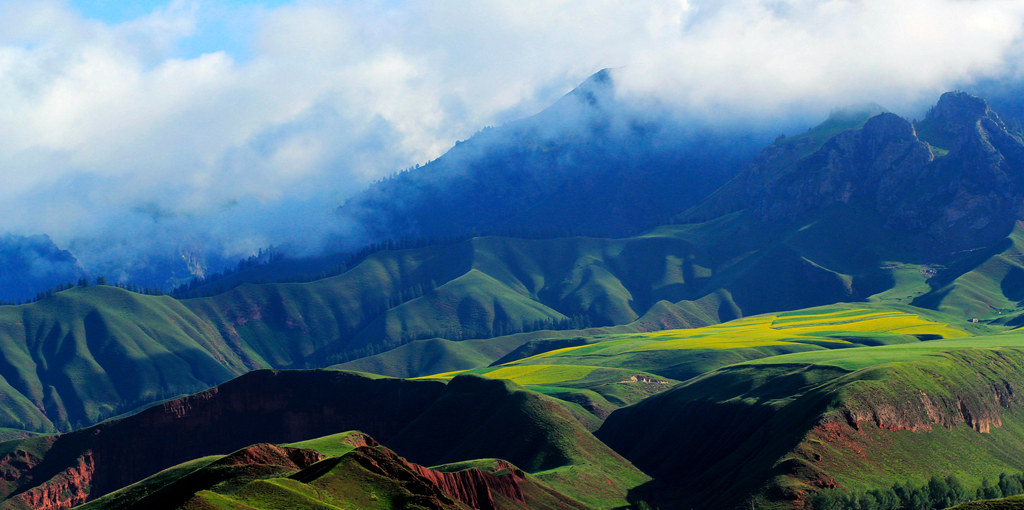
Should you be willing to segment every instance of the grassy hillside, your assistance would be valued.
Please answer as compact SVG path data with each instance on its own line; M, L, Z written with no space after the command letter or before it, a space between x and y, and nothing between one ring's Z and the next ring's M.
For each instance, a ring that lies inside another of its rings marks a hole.
M761 315L696 329L668 330L646 333L600 335L590 338L592 343L562 348L517 360L515 364L591 364L609 367L641 369L667 377L684 380L723 366L741 361L794 352L916 342L929 339L961 337L986 330L949 317L910 307L867 304L837 304L824 307L774 314Z
M763 505L793 506L814 492L833 487L854 491L889 488L895 482L926 483L931 476L954 475L970 487L1004 472L1019 472L1024 466L1024 430L1019 425L1024 414L1019 397L1024 385L1024 336L1014 333L999 335L780 355L725 367L610 415L597 435L656 479L637 493L641 496L705 509L733 505L754 494Z
M898 306L910 304L943 312L951 324L969 320L1013 327L1024 321L1024 230L1019 226L985 247L955 252L921 250L922 243L890 228L893 217L866 200L845 200L798 185L803 175L822 177L821 190L832 190L865 164L886 163L885 153L862 155L853 149L910 140L928 167L948 171L905 123L888 114L856 131L864 115L849 113L800 136L779 140L748 173L768 180L786 215L750 210L726 189L708 204L731 205L723 214L701 223L662 226L641 235L618 239L576 237L537 240L484 236L442 245L376 252L340 275L307 283L242 285L217 296L179 301L99 286L72 289L35 304L0 308L0 395L9 403L0 414L0 437L70 430L174 396L203 389L251 369L342 367L404 377L476 368L498 361L527 343L557 338L633 333L705 326L753 315L856 301ZM627 368L681 380L730 362L795 351L908 339L909 330L881 339L829 338L793 341L778 332L766 332L773 341L734 349L637 349L619 343L617 357L607 356L607 368ZM788 185L803 201L787 210ZM949 160L967 161L973 152L956 149ZM833 175L827 162L834 156L844 163Z
M1013 497L990 500L975 501L953 507L949 510L1019 510L1024 508L1024 496L1013 496Z
M72 289L31 305L0 307L0 392L10 403L0 415L0 429L12 429L4 435L70 430L166 398L202 389L254 368L316 368L381 354L343 367L401 377L480 367L500 359L524 343L548 338L643 332L704 326L741 317L850 301L895 305L912 304L945 312L953 323L973 318L1014 327L1024 311L1024 267L1020 263L1021 228L991 247L937 260L924 259L884 227L885 219L869 209L850 204L783 221L765 223L746 212L736 212L704 223L662 226L642 235L620 239L572 238L537 240L483 237L445 245L374 253L344 274L308 283L243 285L218 296L180 301L100 286ZM700 353L671 370L655 351L631 354L638 363L615 365L684 380L705 370ZM762 345L746 354L730 349L731 361L810 348L809 341Z
M401 346L414 339L439 337L451 341L498 336L533 329L632 324L631 330L700 326L748 312L738 306L758 289L721 293L708 286L718 254L700 254L686 236L708 233L697 227L663 229L641 236L617 240L580 238L541 240L478 238L450 245L376 253L342 275L309 283L245 285L219 296L183 301L136 294L104 286L76 288L31 305L0 308L1 389L12 403L2 427L42 432L80 427L163 398L205 388L252 368L319 367ZM515 348L514 342L496 342L480 349L500 356ZM479 349L462 349L466 364L480 362ZM430 363L420 364L401 375L422 375ZM749 309L761 312L773 305L764 302Z
M155 476L164 482L184 470L172 466L213 455L221 455L258 442L289 443L296 448L316 449L335 457L345 450L332 442L337 438L311 439L349 429L367 430L405 458L424 466L499 457L517 465L551 488L593 507L614 507L625 504L628 490L650 479L598 440L557 401L522 389L512 383L469 376L456 377L446 384L435 381L412 381L370 377L339 371L255 371L206 392L171 401L126 418L113 420L68 434L0 443L0 464L5 474L0 487L4 508L34 508L46 502L64 507L92 500L172 467L172 471ZM213 484L240 476L236 469L225 469L196 476ZM153 493L152 483L129 490L136 496ZM189 467L202 468L205 461L194 461Z
M117 510L131 508L169 509L176 508L336 508L385 509L428 508L462 510L485 508L496 510L530 508L561 509L583 509L584 505L550 488L534 477L503 461L493 459L467 462L430 469L409 463L366 435L356 432L346 432L295 444L278 446L265 444L253 445L229 454L206 457L178 465L80 507L85 510Z
M32 305L0 308L1 391L11 401L0 427L37 432L71 429L166 398L211 386L252 368L320 367L397 348L380 357L344 367L410 377L473 367L495 361L521 345L553 334L516 333L520 331L571 328L563 335L640 332L708 325L741 316L860 299L887 304L913 303L932 306L964 320L980 313L979 305L996 311L980 318L1012 325L1016 311L1011 249L965 255L951 281L937 264L899 262L899 248L852 210L837 210L810 223L781 224L761 229L741 212L703 224L662 227L641 236L621 239L580 238L533 240L487 237L447 245L376 253L340 276L308 283L244 285L214 297L180 301L101 286L71 289ZM806 347L778 344L763 347L770 354ZM703 370L682 368L666 376L683 379ZM656 373L651 366L622 365ZM1016 247L1017 231L1006 241ZM474 341L499 336L494 342Z
M210 324L197 316L180 302L168 297L144 296L111 287L98 286L72 289L31 305L0 307L0 387L6 404L0 418L0 426L44 432L81 427L155 401L204 389L244 372L251 366L227 344Z
M495 379L505 379L580 407L593 417L583 417L584 422L595 427L614 410L667 390L680 382L731 364L790 353L893 344L916 343L935 339L966 337L969 330L976 332L987 331L984 326L964 323L956 327L940 320L954 320L941 314L906 306L885 306L870 304L838 304L825 307L745 318L702 328L668 330L646 333L611 334L532 341L487 367L439 373L424 378L445 380L460 374L472 374ZM542 350L539 354L525 355L534 350Z
M940 310L954 312L988 321L1011 322L1021 313L1024 300L1024 226L1018 223L1010 234L1002 242L950 264L935 267L935 274L929 281L930 288L928 293L914 299L914 305Z

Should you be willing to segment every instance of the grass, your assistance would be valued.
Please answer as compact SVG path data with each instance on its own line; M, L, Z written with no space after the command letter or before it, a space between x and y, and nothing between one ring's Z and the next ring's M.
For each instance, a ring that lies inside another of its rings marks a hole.
M1017 510L1024 509L1024 496L1011 496L1013 497L990 500L975 501L951 507L951 510Z
M280 446L315 450L328 457L335 457L343 455L355 449L352 445L353 440L358 440L363 434L357 431L347 431L331 435L292 443L283 444Z
M935 356L937 352L946 352L970 349L1024 349L1024 332L997 335L937 340L913 344L888 345L866 349L856 349L828 352L815 352L797 353L746 362L751 365L800 364L807 364L823 366L831 366L851 371L858 370L885 363L918 361Z
M519 346L525 341L519 335L474 340L453 341L441 338L433 338L414 341L378 355L371 356L332 366L334 368L389 375L395 377L417 377L422 375L456 371L485 366Z
M1024 384L1024 334L1008 333L976 337L788 354L723 367L611 415L597 435L658 479L684 481L672 487L649 484L645 491L673 504L737 504L727 495L756 493L794 496L797 491L814 491L822 479L839 484L843 489L860 491L888 487L898 480L921 484L933 475L953 474L970 485L1024 468L1024 431L1017 393ZM810 322L822 316L794 315ZM688 437L702 437L701 442L687 443Z
M599 335L580 339L588 343L554 349L495 366L447 372L422 377L426 379L449 379L460 374L472 374L488 378L508 380L563 401L588 428L596 429L604 418L616 409L632 404L673 387L679 382L728 365L756 359L773 360L786 353L821 352L820 357L829 358L832 350L852 348L865 345L921 344L920 338L965 338L969 332L939 321L942 315L906 307L895 308L878 305L839 304L825 307L745 318L702 328L627 334ZM840 353L835 359L845 359Z
M529 366L513 366L499 367L481 374L488 378L507 379L522 385L548 385L582 379L599 367L574 366L570 365L531 365Z
M941 320L953 320L934 312L902 306L863 304L840 304L794 312L760 315L702 328L669 330L646 333L598 335L584 339L589 343L556 349L509 362L504 366L543 365L570 365L636 369L683 381L727 364L803 351L820 351L870 345L919 343L921 338L958 338L989 329L954 326ZM495 373L492 368L472 371L476 373Z
M117 510L131 508L144 498L159 491L160 489L208 466L212 463L224 457L223 455L214 455L194 459L163 470L145 479L88 502L78 508L85 510Z
M168 397L202 390L244 372L246 365L221 339L214 328L189 311L182 303L167 297L145 296L112 287L95 286L68 290L31 305L0 307L0 352L8 362L0 371L0 392L10 404L0 416L0 425L42 432L65 431L104 419Z
M538 240L483 237L445 245L377 252L343 274L309 283L242 285L217 296L179 301L166 297L144 296L105 286L72 289L31 305L0 307L0 355L11 362L0 368L0 394L10 403L0 415L0 428L46 433L80 427L178 395L197 391L254 368L299 368L335 366L386 375L408 377L479 368L496 362L527 343L575 335L594 341L623 340L620 352L576 350L594 359L571 361L565 356L522 364L569 364L634 369L682 380L726 364L777 354L856 345L909 341L912 335L952 336L968 318L1011 327L1024 322L1024 261L1024 231L1014 231L1003 246L964 255L942 267L927 264L881 227L885 219L857 204L774 225L763 225L741 211L699 224L663 226L637 236L620 239L571 238ZM921 321L896 314L848 322L823 316L815 326L777 312L859 299L876 301L859 307L916 305L937 310L952 318L932 320L915 310ZM698 327L762 313L775 313L778 324L736 323L702 339L679 332L637 339L633 348L624 348L630 334ZM578 328L591 327L554 332L544 328ZM602 334L627 335L600 339Z
M423 377L425 379L448 379L460 374L472 374L494 379L506 379L521 385L547 385L566 382L581 379L600 367L568 365L534 365L522 366L515 365L508 366L478 369L446 373Z

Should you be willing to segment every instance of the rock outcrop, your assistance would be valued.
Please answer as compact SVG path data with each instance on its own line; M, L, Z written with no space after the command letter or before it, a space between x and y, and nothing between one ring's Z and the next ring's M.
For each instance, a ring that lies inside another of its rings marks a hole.
M450 472L443 472L411 463L382 447L364 447L356 450L347 455L367 469L391 480L401 480L417 498L416 503L428 508L456 508L455 501L460 502L469 508L481 510L503 510L513 508L536 508L524 494L523 485L535 483L528 480L524 472L504 461L495 461L492 472L474 468ZM565 497L566 508L583 508ZM296 476L301 479L301 474Z
M96 467L92 452L86 452L75 460L72 465L50 479L45 483L15 495L5 504L3 508L26 508L36 510L55 510L67 508L82 504L88 500L92 491Z

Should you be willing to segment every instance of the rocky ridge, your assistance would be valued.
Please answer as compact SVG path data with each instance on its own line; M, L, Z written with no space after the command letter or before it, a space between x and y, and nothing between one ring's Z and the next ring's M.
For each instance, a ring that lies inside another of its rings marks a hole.
M860 129L845 130L808 155L801 154L783 139L765 149L752 165L706 201L682 216L689 219L707 219L738 210L748 209L765 222L794 220L830 207L859 203L881 214L886 227L909 238L918 249L951 253L978 248L1005 237L1015 221L1024 219L1024 141L1011 132L984 100L963 92L948 92L917 124L892 113L882 113L869 119Z

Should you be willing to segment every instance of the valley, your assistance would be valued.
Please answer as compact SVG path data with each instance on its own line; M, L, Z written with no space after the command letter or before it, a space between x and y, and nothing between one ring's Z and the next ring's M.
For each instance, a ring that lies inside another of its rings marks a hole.
M13 509L244 508L763 508L819 510L850 507L871 497L875 508L911 508L899 495L943 481L928 504L951 506L987 496L1012 496L1012 486L994 495L990 483L1024 472L1024 261L1024 140L981 99L964 93L946 93L922 121L912 122L876 107L844 110L799 136L779 137L722 187L639 234L616 236L481 236L371 252L338 274L310 281L247 281L241 270L222 291L183 300L105 285L76 285L29 304L0 306L0 507Z

